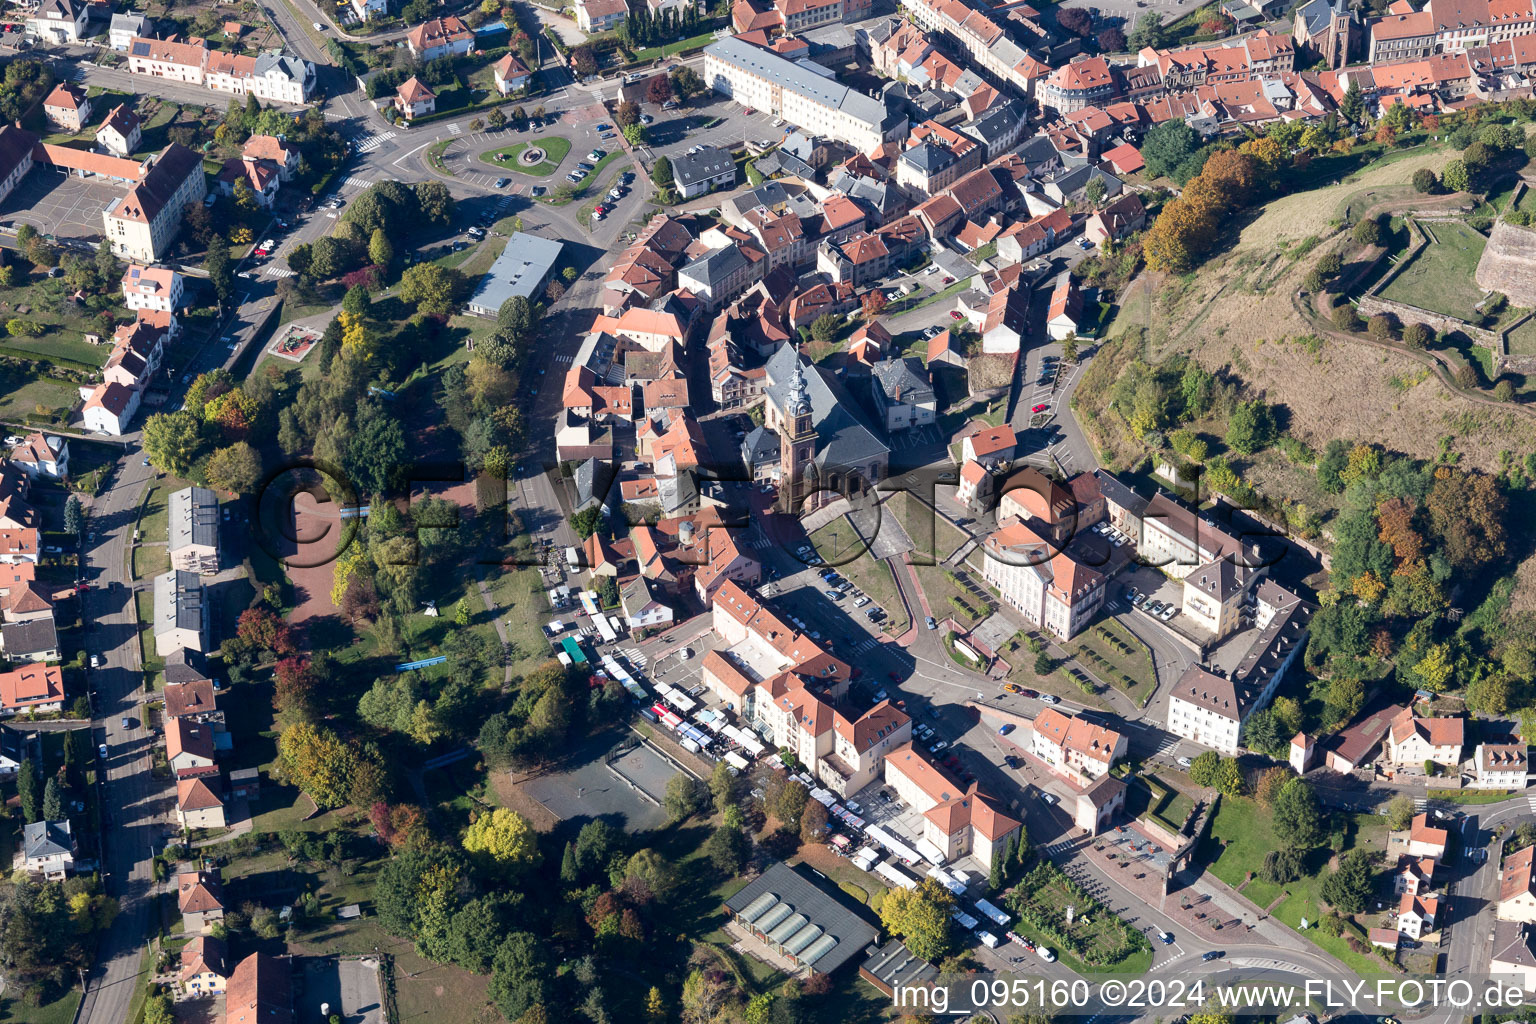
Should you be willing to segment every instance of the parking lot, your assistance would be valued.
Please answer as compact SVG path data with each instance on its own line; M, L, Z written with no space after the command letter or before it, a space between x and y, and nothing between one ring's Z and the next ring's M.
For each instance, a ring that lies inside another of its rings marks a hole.
M124 188L64 174L39 165L29 173L0 206L0 219L11 234L22 224L29 224L45 235L53 235L62 244L93 246L99 242L103 230L102 211L115 199L125 194Z
M632 832L661 827L667 820L651 790L664 795L667 780L678 770L650 746L642 744L629 750L618 748L606 750L600 746L581 752L590 759L567 771L546 774L525 783L524 791L564 821L574 818L618 817L624 820L624 829Z
M348 1024L383 1024L384 1018L378 962L370 958L358 959L307 958L304 963L304 997L300 1002L299 1024L324 1024L337 1016ZM328 1006L328 1015L321 1015L321 1005Z
M742 148L749 141L776 141L784 136L788 123L776 128L772 124L774 116L756 111L749 115L733 100L710 93L697 96L677 109L665 111L655 104L641 103L641 110L655 119L647 128L645 152L647 166L662 154L672 159L696 145L713 145L729 151ZM720 123L707 128L702 126L717 118Z

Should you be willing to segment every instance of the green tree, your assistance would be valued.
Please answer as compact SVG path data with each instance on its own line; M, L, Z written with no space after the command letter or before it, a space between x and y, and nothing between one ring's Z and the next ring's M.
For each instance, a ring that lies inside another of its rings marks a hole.
M687 819L703 808L708 798L708 787L697 779L685 772L679 772L668 781L663 802L663 807L670 821L676 823Z
M725 877L731 877L739 873L746 859L748 851L748 840L740 828L732 827L727 824L717 828L705 842L702 851L719 874Z
M261 458L255 448L242 440L231 445L215 450L209 457L205 471L208 483L212 486L237 494L252 494L262 478Z
M57 821L65 818L65 809L63 792L57 776L53 776L48 779L44 789L42 807L42 819L50 821Z
M925 878L913 889L898 888L887 891L879 912L881 922L887 931L901 938L911 952L921 959L936 963L948 954L951 948L950 925L954 896L936 880Z
M1344 854L1340 861L1340 866L1323 882L1320 893L1323 899L1336 910L1346 914L1359 913L1365 909L1373 887L1373 878L1367 854L1363 849L1355 848Z
M1245 789L1245 781L1237 760L1233 758L1226 758L1221 761L1217 771L1216 786L1223 794L1230 797L1242 795Z
M1414 172L1411 181L1416 191L1422 194L1432 193L1438 185L1438 181L1433 171L1428 168L1420 168Z
M536 866L540 858L537 843L537 835L525 819L516 812L506 808L496 808L489 812L482 812L470 825L464 836L463 845L467 852L483 855L500 868L521 872Z
M797 827L808 801L809 791L800 781L792 780L780 789L772 811L786 829Z
M1175 118L1155 127L1146 133L1141 150L1148 178L1156 178L1170 175L1176 167L1191 156L1198 147L1198 141L1193 129L1188 126L1182 118ZM1143 23L1150 17L1161 17L1157 15L1143 16Z
M1236 404L1229 421L1226 442L1236 453L1251 455L1273 443L1277 435L1277 428L1271 408L1259 398Z
M1389 831L1402 831L1408 828L1412 819L1416 814L1416 804L1412 797L1406 794L1399 794L1390 800L1384 813Z
M18 795L25 825L42 820L43 786L35 763L29 757L23 763L18 772Z
M279 736L279 764L289 780L305 792L321 808L339 807L346 803L357 761L353 752L331 732L321 727L301 723L290 726Z
M1357 79L1351 75L1348 87L1340 101L1339 110L1340 114L1349 122L1357 125L1363 123L1365 108L1364 100Z
M737 778L732 774L728 765L721 761L716 763L709 781L709 786L716 811L723 814L726 808L736 803Z
M453 312L464 281L463 274L456 269L429 262L417 264L407 269L401 277L398 292L401 300L415 306L418 312L445 317Z
M664 188L671 187L674 181L673 172L670 161L666 156L660 156L654 163L651 172L651 178L654 184Z
M1217 781L1221 760L1220 756L1213 751L1205 751L1194 759L1188 771L1189 776L1192 782L1200 786L1214 786Z
M592 536L602 521L602 511L601 506L595 504L574 514L570 518L570 524L573 530L584 540Z
M342 311L359 317L365 317L369 314L371 307L371 297L368 290L364 285L358 284L348 289L344 295L341 306Z
M153 466L160 471L183 477L189 472L201 445L201 424L189 411L154 414L146 420L143 429L143 450Z
M76 537L84 531L84 518L83 507L78 495L71 494L65 504L63 517L65 533Z
M823 313L812 324L810 328L811 336L817 341L823 343L829 343L835 338L842 325L841 318L831 313Z
M203 266L220 304L225 306L233 290L234 280L234 270L227 238L220 234L214 234L209 241Z
M1462 160L1453 160L1448 162L1441 172L1441 180L1446 188L1452 192L1458 192L1469 191L1472 186L1471 178L1466 163Z
M1374 246L1380 243L1382 235L1380 222L1377 218L1372 217L1363 219L1356 224L1352 234L1353 239L1357 244Z
M1280 791L1275 800L1273 812L1274 831L1288 847L1299 849L1310 849L1320 844L1323 838L1323 816L1317 797L1310 784L1301 778L1293 778Z

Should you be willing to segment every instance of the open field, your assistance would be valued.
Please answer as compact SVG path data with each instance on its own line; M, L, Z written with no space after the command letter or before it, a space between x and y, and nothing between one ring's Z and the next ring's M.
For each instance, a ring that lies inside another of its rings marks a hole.
M1475 322L1480 315L1476 308L1485 294L1475 283L1473 276L1487 242L1486 237L1464 224L1452 221L1418 225L1430 241L1398 273L1381 293L1383 298L1409 304Z

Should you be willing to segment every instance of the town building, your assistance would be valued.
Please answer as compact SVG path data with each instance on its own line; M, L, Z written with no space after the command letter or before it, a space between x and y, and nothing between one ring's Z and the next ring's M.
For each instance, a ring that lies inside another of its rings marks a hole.
M118 436L128 432L128 426L139 407L141 396L140 389L111 380L92 390L82 409L82 416L87 430Z
M127 267L121 281L125 304L131 310L150 309L173 313L184 305L185 281L181 274L168 268L149 267L134 263Z
M63 46L79 43L84 33L88 15L88 9L86 3L77 3L72 0L43 0L26 22L26 32L46 45Z
M936 395L928 374L921 361L915 358L891 358L874 363L870 370L871 395L882 426L888 435L933 424L936 419Z
M1525 847L1506 856L1500 872L1500 891L1495 916L1502 921L1513 921L1527 923L1536 923L1536 871L1533 867L1533 859L1536 855L1536 847Z
M531 83L533 75L516 54L508 52L493 67L493 79L499 95L508 96L524 91Z
M228 977L227 950L223 941L212 936L199 935L183 946L180 952L180 965L176 978L176 989L184 998L197 998L216 995L225 991Z
M298 173L302 157L297 146L277 136L262 134L249 137L242 147L242 159L249 161L258 161L272 164L276 168L280 182L290 182Z
M542 292L558 265L563 247L561 242L522 232L513 232L505 248L482 279L466 304L467 311L476 316L495 318L505 302L514 297L533 299Z
M1108 773L1116 760L1125 754L1127 747L1126 737L1118 732L1076 716L1067 715L1048 706L1035 717L1031 737L1030 752L1053 769L1084 785Z
M1091 836L1102 834L1112 825L1114 820L1124 809L1127 791L1126 783L1106 773L1078 794L1073 816L1074 824Z
M91 104L85 91L72 83L65 82L56 86L44 101L44 114L49 123L60 130L71 132L80 132L90 120Z
M398 86L393 103L398 112L408 119L429 115L435 112L435 93L416 77L412 76Z
M208 488L188 487L172 493L168 500L169 534L168 549L173 569L205 575L215 574L219 568L219 502L216 494Z
M628 19L628 6L625 0L576 0L574 8L578 28L589 34L605 32L618 27Z
M226 827L227 819L224 802L220 794L222 787L217 773L208 776L177 779L176 787L176 815L180 827L185 830Z
M681 199L690 199L721 188L729 188L735 185L736 165L729 152L714 146L702 145L675 157L672 161L674 182Z
M1475 748L1473 785L1481 788L1515 790L1525 789L1528 784L1530 775L1529 753L1527 745L1523 742L1497 744L1493 743L1480 744Z
M1449 830L1430 824L1429 814L1425 812L1419 814L1412 819L1407 829L1389 833L1387 851L1389 860L1406 855L1414 859L1430 859L1438 863L1444 860L1449 842Z
M49 614L20 621L9 621L0 626L0 649L10 661L44 662L59 661L61 654L54 618L50 610Z
M62 710L64 694L63 676L60 667L34 663L24 664L0 673L0 714L13 715L19 712L56 712Z
M1494 924L1492 952L1488 970L1493 975L1513 977L1525 992L1536 990L1536 932L1530 924L1499 921Z
M212 728L190 716L179 716L167 720L164 725L167 762L178 778L202 777L216 773L216 748Z
M411 53L421 61L426 62L445 56L461 56L468 53L473 46L474 34L459 17L449 16L431 19L411 29L405 39Z
M195 38L184 42L177 39L163 40L135 37L128 46L129 72L204 87L214 91L240 95L251 95L265 102L299 105L307 101L315 86L316 74L313 63L276 51L266 51L254 56L210 50L204 40Z
M860 417L860 406L836 381L825 376L819 368L804 358L793 344L783 344L774 353L765 365L764 404L764 426L779 434L782 443L790 436L790 399L803 398L809 405L809 419L802 444L793 447L795 463L780 459L781 499L789 488L783 487L782 481L793 480L799 483L810 466L823 487L840 494L872 487L885 477L891 450Z
M69 476L69 449L67 439L57 435L45 435L39 431L25 435L24 441L10 452L9 464L18 468L30 479L45 479L60 481Z
M1086 626L1103 604L1106 591L1106 579L1101 573L1074 559L1069 553L1041 537L1023 521L1013 520L987 536L983 544L983 578L997 588L1005 604L1021 613L1030 627L1043 629L1064 639L1074 636Z
M195 935L204 933L213 925L223 920L225 910L221 878L216 870L183 872L177 876L178 909L182 916L183 929L186 934Z
M1429 762L1455 769L1460 765L1465 738L1465 720L1460 718L1421 718L1412 706L1405 709L1392 723L1385 741L1385 759L1400 768L1417 767Z
M46 820L26 824L23 829L21 866L27 873L40 876L48 880L62 880L73 872L77 849L69 820L63 819L55 821Z
M128 158L137 150L142 138L142 121L126 102L113 108L96 131L96 145L108 154L121 158Z
M110 21L108 34L109 44L114 51L126 53L134 37L151 35L153 31L152 22L145 15L128 11L114 12Z
M909 743L893 751L885 760L884 780L903 802L923 816L923 830L921 838L933 844L947 860L970 856L990 869L993 857L1001 855L1006 844L1019 834L1021 823L1006 814L999 803L982 793L975 782L965 787L953 781Z
M170 652L180 647L198 651L206 651L209 640L206 601L202 579L196 574L185 570L173 569L154 578L154 633L157 651Z
M813 976L833 973L875 943L879 932L798 872L777 860L724 903L728 919L778 955Z
M288 959L258 952L248 956L236 966L227 983L225 1024L294 1024L292 971Z
M207 184L200 154L173 142L150 165L143 178L124 195L113 199L103 211L104 231L114 254L143 263L159 262L178 232L187 206L200 202L207 195Z
M706 86L742 104L779 116L807 132L847 141L861 152L871 152L888 139L901 138L905 135L906 117L888 111L885 103L841 84L836 80L733 36L716 41L705 49L704 78Z

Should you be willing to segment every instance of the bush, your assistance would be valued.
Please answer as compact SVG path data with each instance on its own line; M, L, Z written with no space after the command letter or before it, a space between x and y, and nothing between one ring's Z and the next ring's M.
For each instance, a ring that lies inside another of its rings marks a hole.
M1333 309L1332 316L1333 323L1340 329L1349 332L1355 332L1359 330L1361 325L1360 319L1353 305L1347 301L1343 301Z
M1463 364L1455 371L1455 380L1458 385L1468 389L1477 387L1479 383L1479 377L1476 369L1469 364Z
M1355 243L1362 245L1378 245L1382 235L1381 227L1377 219L1371 218L1360 221L1353 230L1353 239Z
M1515 391L1513 383L1507 379L1502 379L1496 383L1493 389L1493 396L1502 402L1510 402L1514 400L1515 396Z
M1411 183L1417 192L1424 194L1432 193L1438 185L1438 180L1434 172L1427 168L1421 168L1414 173Z
M1390 317L1384 314L1379 314L1369 318L1367 328L1369 336L1378 340L1390 340L1394 333L1394 326Z
M1425 349L1434 341L1434 333L1428 326L1421 323L1414 323L1406 326L1402 333L1402 341L1411 348L1420 349Z

